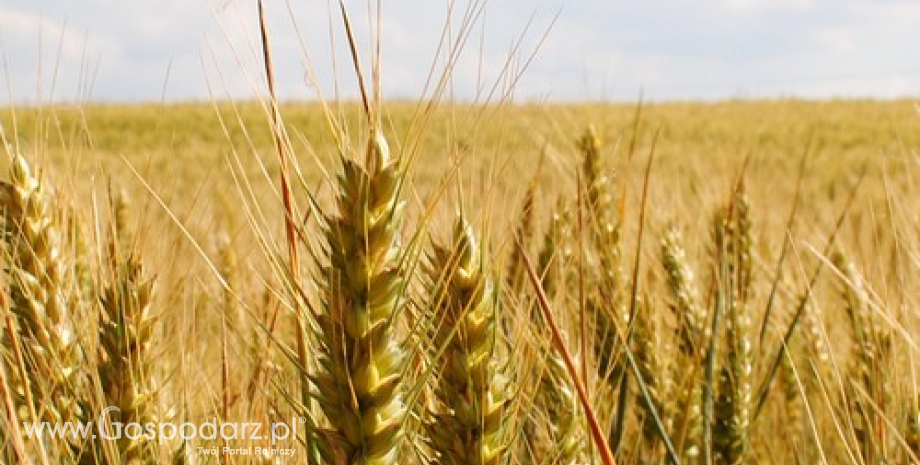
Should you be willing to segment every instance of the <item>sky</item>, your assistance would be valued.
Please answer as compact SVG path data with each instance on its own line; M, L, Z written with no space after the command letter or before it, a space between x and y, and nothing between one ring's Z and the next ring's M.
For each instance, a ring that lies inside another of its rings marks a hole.
M370 74L375 38L379 38L381 92L387 99L432 97L437 80L450 70L444 96L466 100L566 101L709 100L744 98L887 98L920 96L920 0L382 0L379 16L369 0L345 0L366 76ZM260 52L256 0L0 0L0 103L135 102L264 97L266 87ZM333 0L264 0L279 96L285 99L356 97L358 86L348 52L338 4Z

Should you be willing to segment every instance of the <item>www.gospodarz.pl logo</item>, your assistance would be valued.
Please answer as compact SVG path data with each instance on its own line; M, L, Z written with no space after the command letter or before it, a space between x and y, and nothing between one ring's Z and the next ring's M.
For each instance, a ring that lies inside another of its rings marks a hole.
M108 407L99 415L95 431L92 422L71 422L51 424L47 423L24 422L23 426L28 439L47 437L54 439L79 438L101 438L107 440L117 440L123 438L134 440L144 439L150 441L158 440L160 444L179 438L186 440L199 439L210 440L220 439L229 440L249 440L253 441L270 440L272 445L297 436L297 424L306 422L303 418L292 418L290 423L279 422L270 424L266 429L262 423L252 422L240 423L228 422L218 423L216 419L199 424L188 422L179 425L169 422L158 423L150 422L142 424L134 422L124 423L106 421L110 412L120 412L119 407Z

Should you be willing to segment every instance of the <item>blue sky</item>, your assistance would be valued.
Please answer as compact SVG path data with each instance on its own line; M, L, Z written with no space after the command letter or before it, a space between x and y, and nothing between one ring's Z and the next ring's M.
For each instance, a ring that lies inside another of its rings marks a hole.
M920 0L488 0L481 8L455 66L449 94L462 99L482 99L510 93L516 100L636 100L641 93L647 99L716 99L746 97L896 97L920 95L920 26ZM0 53L2 59L0 102L75 101L145 101L251 97L265 91L257 52L258 34L254 0L4 0L0 5ZM266 0L280 91L286 98L312 98L318 90L328 97L337 91L348 98L356 95L337 8L326 0ZM431 69L443 70L446 54L435 54L448 17L453 38L459 37L467 3L457 0L449 13L446 0L384 0L380 26L383 94L389 97L419 97ZM370 55L372 17L366 0L346 1L366 60Z

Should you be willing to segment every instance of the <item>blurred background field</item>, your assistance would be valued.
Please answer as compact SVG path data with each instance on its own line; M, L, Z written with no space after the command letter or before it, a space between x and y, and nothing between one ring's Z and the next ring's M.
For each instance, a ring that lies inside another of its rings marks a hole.
M574 142L588 125L594 125L602 138L605 163L630 183L636 182L635 161L642 165L655 142L655 174L651 185L656 213L686 212L705 204L713 195L722 195L749 156L750 189L755 198L776 207L788 206L801 160L806 156L806 198L836 200L863 170L868 177L860 197L866 202L881 199L886 185L894 190L909 187L917 163L916 152L920 136L920 110L914 101L817 101L777 100L710 103L620 104L567 104L440 105L429 117L419 118L420 105L406 102L389 103L385 110L386 133L395 152L412 150L418 153L410 180L422 198L457 164L469 188L499 194L487 195L496 213L513 210L533 176L549 199L572 187L580 159ZM145 190L130 172L129 164L177 209L216 208L236 190L229 166L239 163L247 179L263 190L266 182L260 162L271 180L277 179L277 160L264 107L254 103L190 103L176 104L68 106L6 109L0 115L7 137L21 146L25 154L41 162L60 180L83 190L111 176L118 188L142 195ZM334 169L336 151L320 104L286 104L282 109L299 167L311 184L321 181L321 169ZM356 125L357 105L345 104L332 109ZM356 142L362 135L352 130Z

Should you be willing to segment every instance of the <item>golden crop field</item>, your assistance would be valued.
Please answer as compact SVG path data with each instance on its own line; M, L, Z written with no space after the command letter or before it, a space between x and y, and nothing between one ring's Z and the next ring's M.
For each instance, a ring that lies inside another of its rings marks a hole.
M280 151L266 106L253 102L23 107L3 109L4 284L2 290L2 463L44 463L611 464L917 464L920 453L920 354L915 337L920 326L920 109L914 101L814 101L778 100L708 103L584 104L382 102L379 114L365 115L360 104L285 103ZM96 438L36 436L31 426L91 422ZM159 428L166 423L197 428L194 435ZM240 430L252 422L264 425L260 434Z

